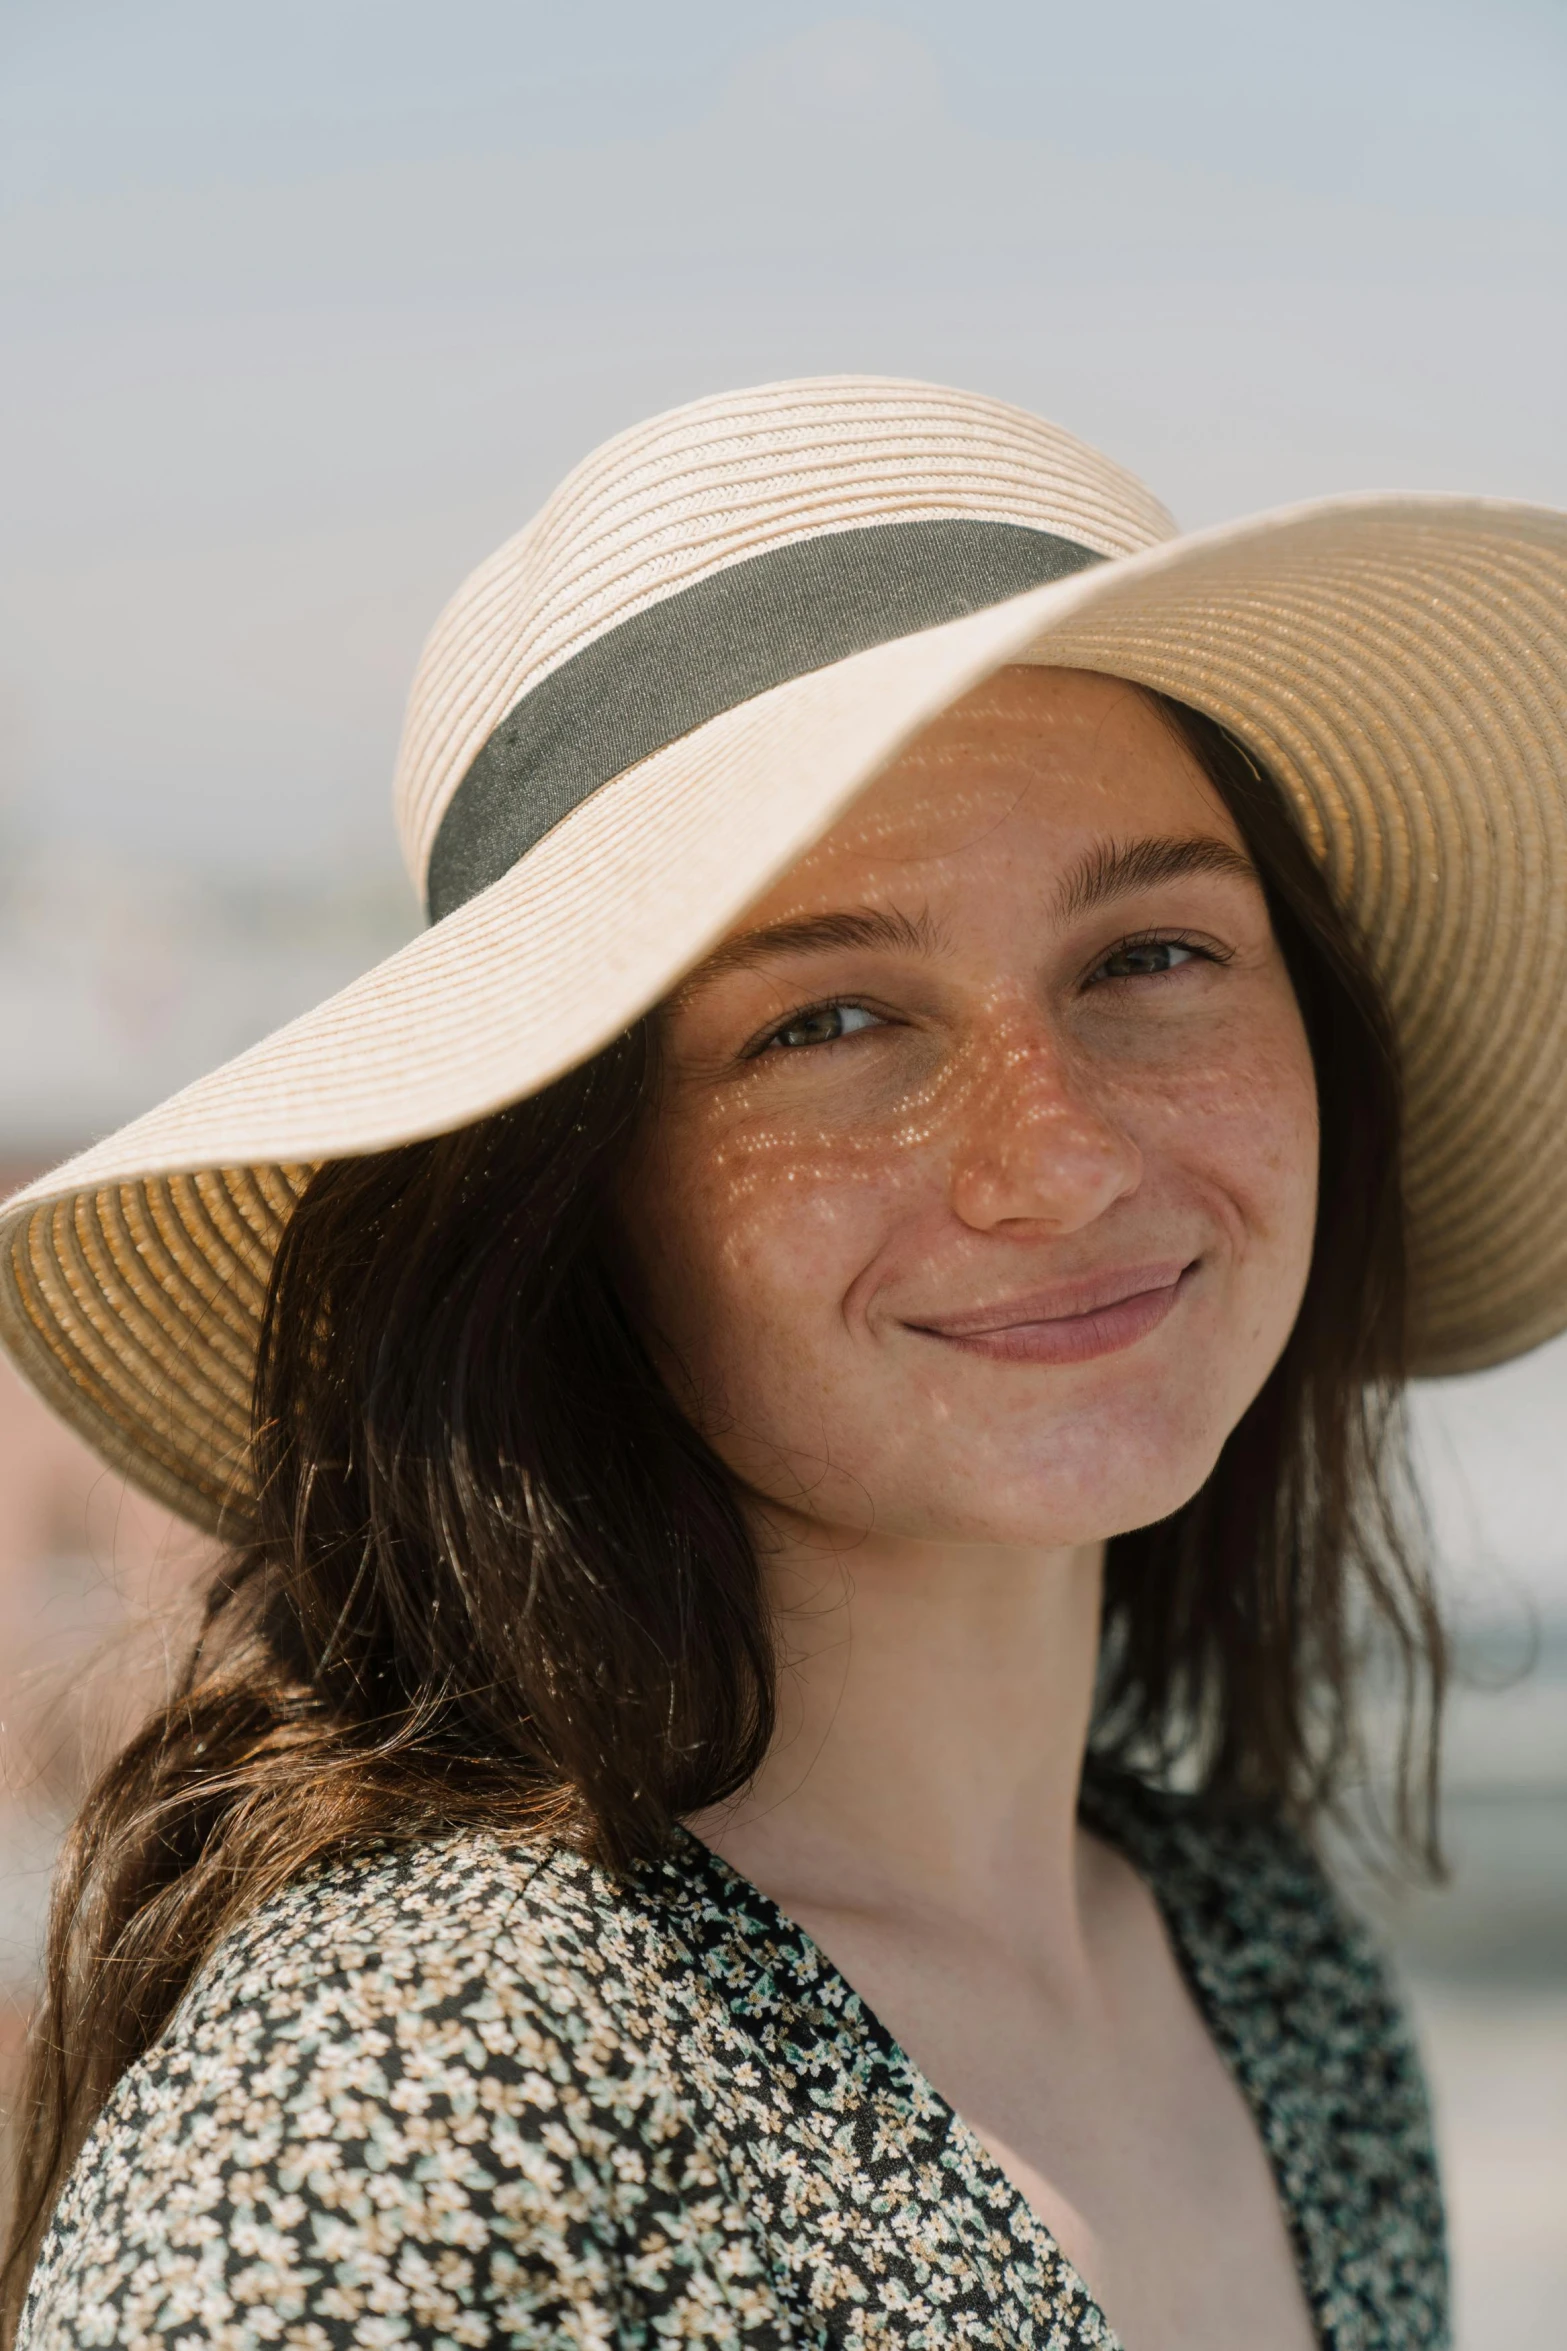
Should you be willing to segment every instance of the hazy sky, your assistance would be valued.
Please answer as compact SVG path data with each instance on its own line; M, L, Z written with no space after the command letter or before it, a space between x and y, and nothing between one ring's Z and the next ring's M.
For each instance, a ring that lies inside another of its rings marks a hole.
M849 17L745 0L531 6L492 0L191 0L13 3L0 18L0 284L9 314L0 428L8 479L0 576L0 714L12 833L247 870L387 860L386 778L417 642L459 575L526 517L567 464L604 433L694 393L782 374L865 366L967 382L1040 408L1132 463L1190 523L1339 487L1460 486L1566 502L1567 12L1558 0L1182 0L962 0Z
M975 385L1049 413L1133 465L1190 524L1333 489L1410 485L1567 500L1567 9L1560 0L940 0L853 16L752 0L555 0L13 1L0 9L0 280L7 358L0 380L0 854L45 876L0 941L0 1010L34 1042L1 1113L47 1120L48 1038L68 1038L80 1086L116 1117L317 994L331 943L245 945L220 894L250 880L373 879L393 862L386 792L403 696L420 639L450 589L604 433L694 394L778 375L868 367ZM1454 1544L1567 1596L1560 1467L1567 1348L1423 1406Z

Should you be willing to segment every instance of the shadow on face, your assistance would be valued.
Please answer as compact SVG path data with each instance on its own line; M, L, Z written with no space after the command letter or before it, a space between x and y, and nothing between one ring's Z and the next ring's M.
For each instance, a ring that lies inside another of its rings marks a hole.
M1162 1518L1195 1493L1289 1337L1309 1268L1316 1206L1317 1104L1306 1037L1255 870L1216 791L1150 699L1122 681L1077 672L1012 667L967 697L918 738L807 856L769 891L660 1012L664 1083L621 1205L640 1309L675 1391L722 1458L769 1504L848 1535L1053 1546L1087 1542Z

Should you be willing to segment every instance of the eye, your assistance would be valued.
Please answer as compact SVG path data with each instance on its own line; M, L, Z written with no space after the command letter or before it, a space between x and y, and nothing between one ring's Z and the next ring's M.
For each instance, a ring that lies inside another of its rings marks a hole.
M798 1013L763 1041L760 1050L766 1052L776 1050L793 1051L808 1047L835 1043L853 1033L884 1024L877 1015L864 1006L839 1002L830 1002Z
M1205 951L1177 938L1157 937L1124 942L1107 956L1090 976L1090 984L1100 980L1131 980L1161 976L1197 959L1214 960Z

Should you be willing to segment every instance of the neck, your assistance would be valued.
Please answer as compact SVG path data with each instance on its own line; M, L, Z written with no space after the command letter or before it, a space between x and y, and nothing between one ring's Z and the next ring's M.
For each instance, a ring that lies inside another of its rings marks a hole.
M1097 1660L1103 1548L1008 1549L856 1537L839 1544L767 1531L763 1553L779 1629L778 1730L759 1775L743 1798L692 1823L707 1842L793 1912L870 1908L910 1916L983 1917L1037 1951L1044 1932L1065 1961L1081 1950L1077 1801Z

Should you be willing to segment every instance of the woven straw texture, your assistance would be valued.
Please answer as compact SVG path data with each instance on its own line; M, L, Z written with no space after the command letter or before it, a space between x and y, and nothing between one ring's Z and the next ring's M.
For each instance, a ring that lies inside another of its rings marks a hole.
M1184 537L1132 477L1055 428L981 397L877 379L829 379L705 401L620 436L581 465L528 528L471 578L438 621L416 678L398 771L398 826L416 883L447 804L479 747L521 695L609 627L724 565L809 534L937 515L992 517L1071 537L1113 559L979 613L855 655L757 696L630 768L586 800L499 881L335 998L16 1197L0 1216L0 1334L29 1379L112 1463L202 1524L244 1520L249 1396L259 1315L278 1235L314 1164L457 1127L538 1088L597 1049L660 997L930 717L1000 664L1021 660L1101 670L1159 687L1225 721L1281 778L1335 892L1368 940L1391 1000L1406 1062L1417 1367L1450 1372L1503 1360L1567 1325L1567 833L1567 515L1487 501L1389 496L1327 501Z

